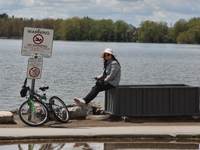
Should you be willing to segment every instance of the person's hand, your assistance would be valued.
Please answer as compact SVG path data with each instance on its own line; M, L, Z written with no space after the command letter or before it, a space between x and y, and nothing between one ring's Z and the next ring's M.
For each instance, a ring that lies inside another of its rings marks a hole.
M94 77L95 81L96 80L100 79L98 77Z

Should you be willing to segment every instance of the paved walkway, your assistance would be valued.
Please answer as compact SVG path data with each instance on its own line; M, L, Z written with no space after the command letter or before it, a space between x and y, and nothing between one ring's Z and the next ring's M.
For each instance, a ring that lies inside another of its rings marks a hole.
M195 138L199 137L200 139L200 126L131 126L127 127L92 127L70 128L38 128L40 127L32 128L0 128L0 140L5 140L26 139L45 139L66 138Z

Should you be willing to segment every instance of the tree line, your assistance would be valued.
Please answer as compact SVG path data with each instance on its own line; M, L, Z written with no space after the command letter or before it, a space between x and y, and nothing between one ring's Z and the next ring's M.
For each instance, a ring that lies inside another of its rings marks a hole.
M141 22L140 27L138 28L139 32L138 30L139 36L138 34L138 39L140 42L155 43L186 43L184 44L196 43L200 44L200 17L198 18L193 18L188 21L184 20L186 19L181 19L174 24L173 27L168 27L166 22L159 22L147 21Z
M140 27L136 28L132 25L125 22L121 20L114 21L110 19L105 19L97 20L87 17L82 18L76 17L69 18L64 20L62 19L55 19L57 20L47 18L41 20L30 18L32 19L10 17L5 13L0 15L0 38L22 38L23 34L24 27L43 28L50 29L54 29L54 40L86 41L95 41L93 40L102 41L130 42L133 42L160 43L200 43L200 18L193 18L188 21L181 19L174 24L173 27L168 27L166 22L155 22L147 20L140 23Z
M78 17L69 18L65 20L61 19L44 19L40 20L36 19L36 20L32 19L14 18L14 16L13 15L10 19L7 14L1 14L0 17L0 37L9 38L22 38L23 34L24 27L43 28L49 29L53 29L54 31L54 40L63 40L80 41L85 40L92 41L96 40L101 41L119 41L117 42L124 41L132 41L133 37L133 33L132 28L134 28L132 25L125 22L121 20L114 22L110 19L95 20L88 17L85 17L81 19Z

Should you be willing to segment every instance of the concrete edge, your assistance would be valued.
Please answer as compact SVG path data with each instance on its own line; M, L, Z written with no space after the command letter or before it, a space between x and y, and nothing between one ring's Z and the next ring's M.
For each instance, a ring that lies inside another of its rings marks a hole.
M26 140L49 139L83 139L87 139L108 138L125 138L142 139L147 139L151 138L156 139L185 139L200 138L200 134L191 135L187 134L179 134L175 135L163 134L156 134L158 135L152 134L147 134L149 135L141 134L136 134L132 135L128 134L125 134L121 135L62 135L56 136L58 135L46 136L0 136L0 140Z

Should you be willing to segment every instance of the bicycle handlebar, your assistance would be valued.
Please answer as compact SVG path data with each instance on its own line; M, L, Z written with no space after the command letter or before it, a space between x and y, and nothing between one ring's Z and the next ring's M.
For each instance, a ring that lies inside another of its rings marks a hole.
M49 86L44 86L46 87L40 87L39 89L43 91L46 91L44 90L49 89Z
M22 87L23 88L27 88L27 90L31 90L30 89L29 87L26 87L27 82L27 78L25 78L24 82L22 83L24 83ZM46 86L38 88L42 91L46 91L45 90L49 89L49 86Z
M26 78L23 83L24 83L23 86L24 87L26 87L27 82L27 78Z

